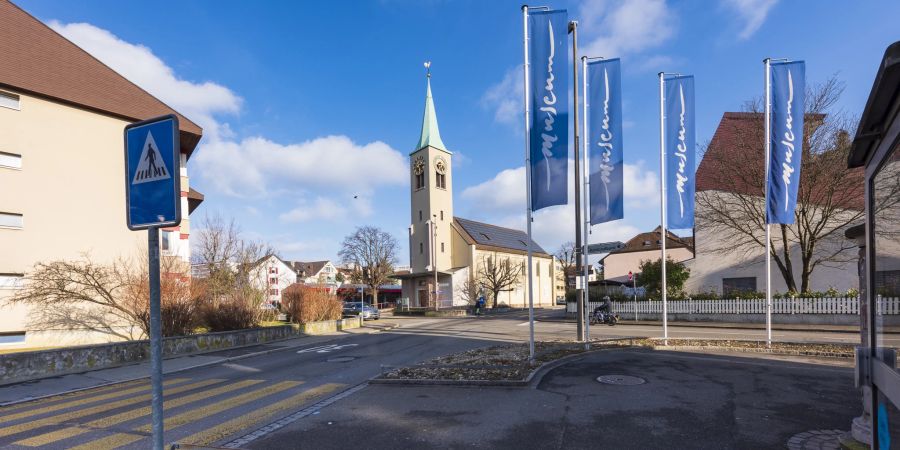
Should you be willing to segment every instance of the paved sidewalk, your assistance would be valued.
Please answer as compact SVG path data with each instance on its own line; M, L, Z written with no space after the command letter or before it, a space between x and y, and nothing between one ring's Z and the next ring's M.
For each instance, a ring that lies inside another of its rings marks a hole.
M430 449L462 448L635 449L668 448L714 449L731 448L794 448L806 436L823 436L836 430L848 430L853 417L861 412L861 402L850 368L760 358L743 354L718 355L642 350L600 351L552 370L533 388L374 385L267 436L241 446L253 449L409 448ZM602 384L595 380L600 375L626 375L646 380L640 385Z
M0 406L36 399L42 397L113 384L149 377L149 360L130 365L47 378L0 387ZM317 336L304 336L275 342L196 355L190 355L164 359L163 366L163 374L172 374L193 368L223 363L280 351L285 351L295 348L319 344L357 334L376 333L397 327L397 323L380 321L379 323L366 322L365 327Z

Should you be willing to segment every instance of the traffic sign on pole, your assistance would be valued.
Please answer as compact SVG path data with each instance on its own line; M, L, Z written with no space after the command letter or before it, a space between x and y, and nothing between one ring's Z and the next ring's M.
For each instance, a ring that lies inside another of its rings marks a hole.
M153 227L176 226L181 222L180 194L180 145L177 116L168 115L128 125L125 129L126 216L128 228L132 230L148 229Z
M625 244L619 241L614 241L610 242L600 243L594 244L590 244L586 247L589 254L597 254L608 253L612 251L620 249L625 247Z
M633 278L633 273L634 272L630 271L628 273L628 279L630 282Z
M163 226L178 226L181 220L180 163L180 146L178 120L173 114L127 125L124 129L126 206L126 220L129 230L148 230L148 259L150 334L151 421L152 449L162 450L164 446L163 398L162 381L162 353L159 228Z

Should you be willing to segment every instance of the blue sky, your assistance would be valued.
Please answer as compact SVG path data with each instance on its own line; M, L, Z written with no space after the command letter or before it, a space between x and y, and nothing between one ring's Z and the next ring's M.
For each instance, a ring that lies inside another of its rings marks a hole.
M418 139L424 100L423 60L433 60L433 90L442 138L453 153L455 215L508 226L524 227L524 185L521 98L522 30L521 1L417 1L323 2L167 1L141 2L23 0L16 3L205 128L205 136L189 165L192 186L206 194L206 201L192 218L208 212L233 217L250 236L270 242L285 258L305 260L335 258L341 239L359 225L374 224L394 234L401 244L400 263L407 262L408 191L407 156ZM622 57L626 178L625 220L594 227L590 241L622 240L658 225L658 70L696 75L697 143L709 141L723 112L739 110L744 101L762 94L765 56L807 60L807 83L816 83L836 74L847 86L838 108L853 115L861 112L885 47L900 37L893 19L900 16L900 2L779 1L773 0L680 1L640 0L625 2L586 0L552 3L553 8L568 8L570 19L579 20L579 49L589 56ZM542 210L535 217L535 239L550 252L574 235L571 205Z

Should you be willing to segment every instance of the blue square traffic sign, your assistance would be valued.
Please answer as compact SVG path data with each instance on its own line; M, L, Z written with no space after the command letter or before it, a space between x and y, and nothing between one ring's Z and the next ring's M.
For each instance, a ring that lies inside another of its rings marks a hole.
M180 192L180 148L178 119L173 114L131 124L125 127L126 211L128 228L132 230L146 229L151 227L176 226L181 222Z

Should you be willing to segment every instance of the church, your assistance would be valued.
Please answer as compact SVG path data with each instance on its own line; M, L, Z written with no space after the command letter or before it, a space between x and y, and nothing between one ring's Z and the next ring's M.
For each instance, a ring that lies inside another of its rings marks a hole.
M500 284L488 280L497 278L498 266L509 264L515 276L497 296L496 304L517 307L528 307L527 252L530 244L532 252L533 300L534 307L547 307L553 305L554 297L555 264L553 258L523 231L483 223L454 216L453 195L452 153L444 144L440 136L431 90L429 73L427 77L426 102L419 141L410 157L410 211L409 242L410 274L398 275L402 282L402 294L411 307L432 308L444 308L466 306L471 301L472 291L484 296L488 306L493 304L490 286Z

